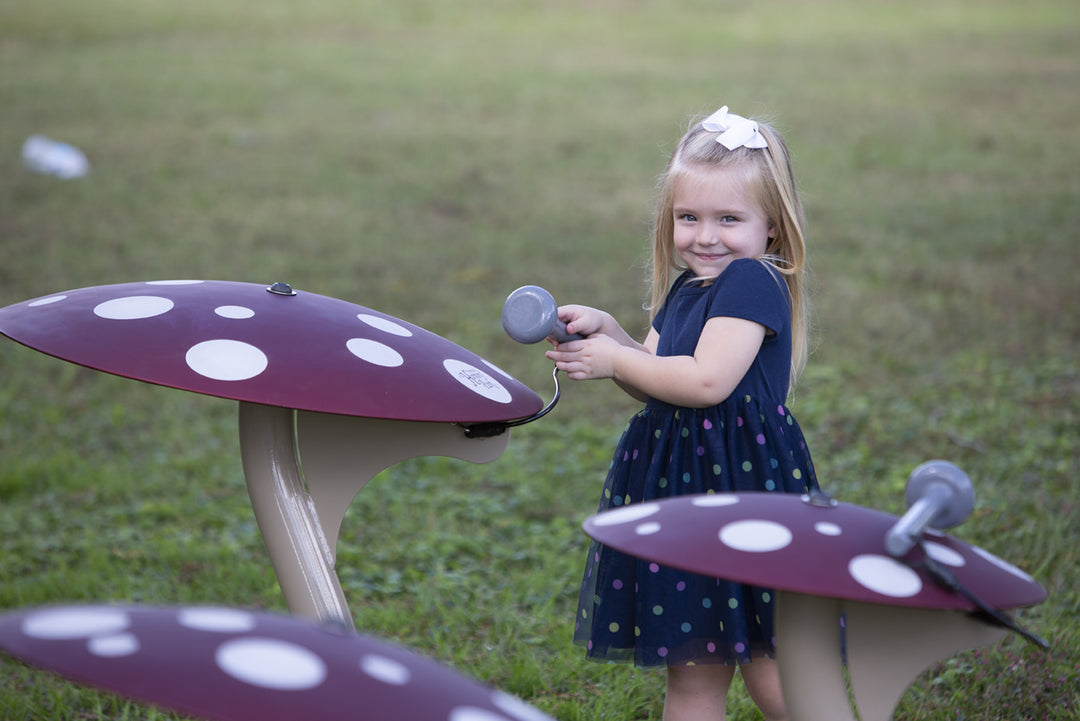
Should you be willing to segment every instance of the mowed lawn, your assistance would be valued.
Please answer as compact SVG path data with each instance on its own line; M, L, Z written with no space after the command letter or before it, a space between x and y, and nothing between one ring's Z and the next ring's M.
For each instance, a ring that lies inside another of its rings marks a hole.
M908 3L778 0L772 3L666 2L341 2L0 0L0 307L67 289L140 280L202 278L291 285L368 306L425 327L487 358L549 398L551 369L539 346L518 346L499 327L505 295L527 282L545 286L561 301L601 305L643 335L644 270L655 179L686 124L726 103L736 114L769 116L789 139L808 217L815 327L810 365L790 404L809 438L822 487L840 500L901 514L907 474L924 459L943 458L962 466L976 485L976 512L951 533L1023 568L1047 588L1048 601L1019 613L1020 623L1052 642L1045 652L1014 635L992 648L962 653L927 670L899 701L896 719L1074 719L1080 711L1078 504L1080 233L1080 15L1068 0ZM587 540L579 524L594 511L612 448L635 405L608 383L568 384L551 416L514 431L506 454L488 465L425 457L389 468L359 493L343 523L337 567L359 630L402 644L520 697L563 721L659 719L664 675L586 662L569 640ZM234 402L152 386L78 368L0 338L0 609L67 602L231 605L284 612L285 605L252 513L240 464ZM170 715L61 681L5 657L0 660L0 717L7 719L151 719ZM83 148L91 174L70 182L31 173L21 165L19 146L37 132ZM737 683L728 718L760 718Z

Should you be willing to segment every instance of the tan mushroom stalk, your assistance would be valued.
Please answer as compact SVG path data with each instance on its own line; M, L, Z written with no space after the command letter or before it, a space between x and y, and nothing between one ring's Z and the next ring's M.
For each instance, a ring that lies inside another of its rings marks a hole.
M855 721L843 668L845 652L850 689L861 721L888 721L902 693L923 668L962 649L993 644L1007 633L1005 626L987 623L983 606L1005 609L1034 605L1046 599L1045 589L1020 569L983 550L930 528L901 560L893 557L886 546L886 535L899 522L896 516L819 497L764 493L737 493L685 497L631 505L597 515L585 521L584 530L602 544L648 561L775 590L777 662L791 721ZM942 569L965 593L938 583L932 569Z
M334 566L339 528L350 501L376 473L408 457L443 455L474 462L491 462L507 448L508 434L498 432L506 423L536 414L542 404L535 393L484 359L426 330L371 309L275 283L271 286L221 281L157 281L78 289L0 308L0 334L52 356L117 375L239 401L240 442L245 475L255 514L291 613L352 627L352 620ZM466 434L469 427L484 427L484 434Z

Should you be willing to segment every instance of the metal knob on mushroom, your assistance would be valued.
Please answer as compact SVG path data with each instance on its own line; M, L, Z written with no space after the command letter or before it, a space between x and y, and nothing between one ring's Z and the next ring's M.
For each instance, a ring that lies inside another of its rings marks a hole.
M0 650L31 665L45 668L69 679L185 714L215 721L327 721L399 718L414 721L552 721L548 716L516 698L467 679L437 663L390 644L340 629L330 630L301 619L230 608L204 607L69 606L28 609L0 615Z
M898 558L892 554L898 527L906 534L915 525L886 513L835 501L823 495L811 497L769 493L737 493L682 497L630 505L587 518L583 530L600 543L643 560L775 590L777 659L785 699L791 721L855 721L848 685L861 721L887 721L908 684L926 667L961 650L996 643L1012 628L1032 638L998 610L1036 605L1046 598L1046 590L1028 574L985 550L963 542L925 524L916 541ZM917 515L934 517L920 508Z
M67 291L0 308L0 334L43 353L90 368L146 382L239 401L239 430L243 467L255 515L291 613L312 619L354 625L334 568L338 535L348 504L371 478L387 467L413 456L443 455L479 463L493 461L507 448L508 434L498 432L541 410L542 400L523 384L482 358L433 333L375 310L277 283L270 286L238 282L183 280L117 284ZM464 432L479 426L484 433Z

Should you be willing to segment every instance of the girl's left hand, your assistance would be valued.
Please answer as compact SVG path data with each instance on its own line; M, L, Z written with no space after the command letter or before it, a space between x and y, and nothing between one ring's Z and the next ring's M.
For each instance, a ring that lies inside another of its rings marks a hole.
M597 333L586 339L555 344L553 349L546 352L546 357L554 361L557 368L566 373L568 377L574 380L583 380L612 378L614 374L614 355L624 348L610 336Z

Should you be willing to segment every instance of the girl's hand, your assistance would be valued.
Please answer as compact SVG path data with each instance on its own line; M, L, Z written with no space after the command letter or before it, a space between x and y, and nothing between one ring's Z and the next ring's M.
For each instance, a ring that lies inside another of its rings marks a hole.
M608 322L613 322L609 314L591 307L579 305L565 305L559 307L557 312L559 320L566 323L568 333L588 337L597 333L603 332ZM558 344L552 339L553 345Z
M614 356L624 348L611 337L601 333L594 333L586 339L555 344L554 348L546 352L546 357L555 362L556 367L573 380L588 380L614 377Z

